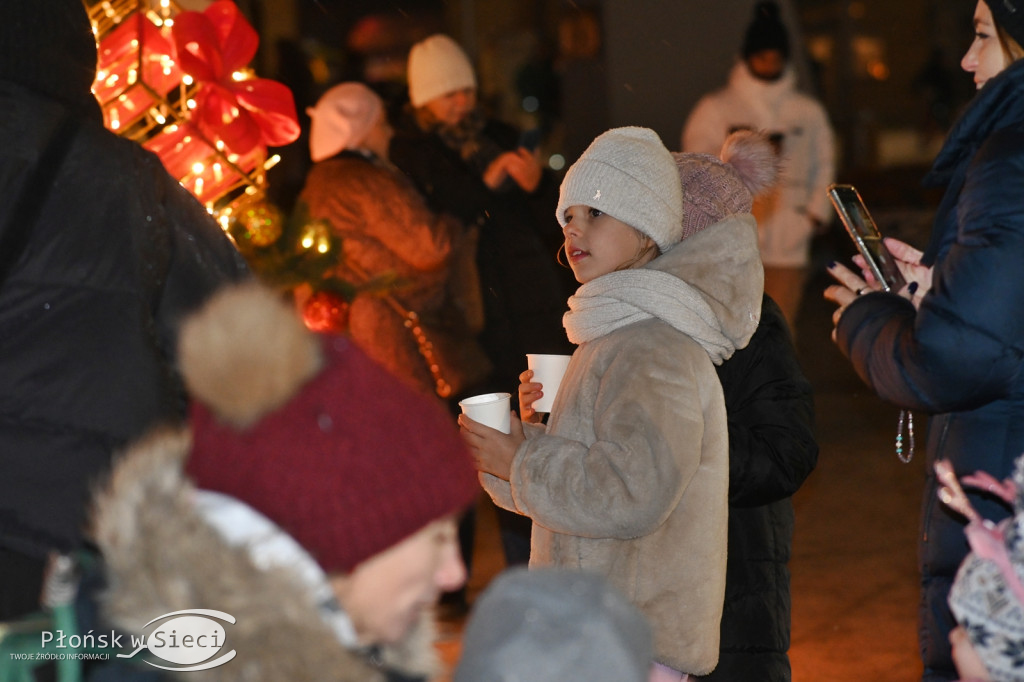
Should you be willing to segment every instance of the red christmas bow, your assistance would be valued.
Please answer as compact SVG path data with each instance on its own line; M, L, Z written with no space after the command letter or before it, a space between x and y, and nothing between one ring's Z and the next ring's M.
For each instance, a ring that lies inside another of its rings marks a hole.
M209 138L221 140L231 152L243 155L260 145L281 146L297 139L300 132L293 96L287 87L275 81L259 78L235 81L232 75L246 66L256 54L259 38L231 0L217 0L203 12L190 11L178 13L172 29L179 66L199 84L195 112L198 128Z

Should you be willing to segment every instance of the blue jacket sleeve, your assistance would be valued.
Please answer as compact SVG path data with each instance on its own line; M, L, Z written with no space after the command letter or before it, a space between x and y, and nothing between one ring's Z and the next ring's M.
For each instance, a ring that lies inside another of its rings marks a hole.
M1024 193L1024 134L999 132L988 139L971 163L957 206L958 236L949 251L934 268L932 289L924 298L918 311L907 301L892 294L870 294L851 303L837 326L837 341L842 352L850 358L858 374L884 399L904 407L935 413L970 410L1008 396L1021 369L1024 346L1024 317L1016 313L1024 309L1024 288L1018 279L1024 263L1024 205L1012 199Z

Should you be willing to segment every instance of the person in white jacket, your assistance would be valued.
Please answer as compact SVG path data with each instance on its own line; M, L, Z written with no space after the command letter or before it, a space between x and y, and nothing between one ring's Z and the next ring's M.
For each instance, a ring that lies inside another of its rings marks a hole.
M834 146L833 133L824 108L817 100L796 90L794 72L789 66L790 47L787 31L780 19L778 6L773 2L759 2L741 50L741 58L732 69L727 86L701 98L690 114L682 131L681 148L684 152L717 154L729 134L741 129L761 130L770 136L782 158L783 168L777 185L758 199L753 212L758 222L760 251L764 267L765 291L778 302L792 330L799 309L807 276L811 239L816 232L824 229L832 216L826 190L834 178Z

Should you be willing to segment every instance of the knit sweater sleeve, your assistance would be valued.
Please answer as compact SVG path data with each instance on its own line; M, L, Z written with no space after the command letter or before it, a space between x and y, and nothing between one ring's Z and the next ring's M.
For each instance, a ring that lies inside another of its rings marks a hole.
M705 352L693 341L673 332L687 352L666 352L664 334L646 334L636 326L615 332L595 343L605 343L607 358L601 361L603 373L592 391L586 393L594 397L592 421L593 443L574 427L576 438L560 435L556 424L545 434L523 442L515 455L510 479L512 496L517 510L551 531L583 537L627 539L647 535L664 522L678 503L700 464L707 394L698 387L701 362L710 375L704 375L717 383ZM580 424L586 424L590 416L580 414Z

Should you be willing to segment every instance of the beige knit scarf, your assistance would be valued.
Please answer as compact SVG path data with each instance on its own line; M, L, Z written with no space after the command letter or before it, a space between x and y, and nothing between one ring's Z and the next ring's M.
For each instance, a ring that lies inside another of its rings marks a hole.
M708 353L714 364L719 365L735 351L735 345L722 331L718 317L698 290L677 277L664 272L642 268L611 272L582 285L568 301L570 310L563 315L563 323L570 341L579 344L601 337L617 329L646 319L657 318L697 341Z

